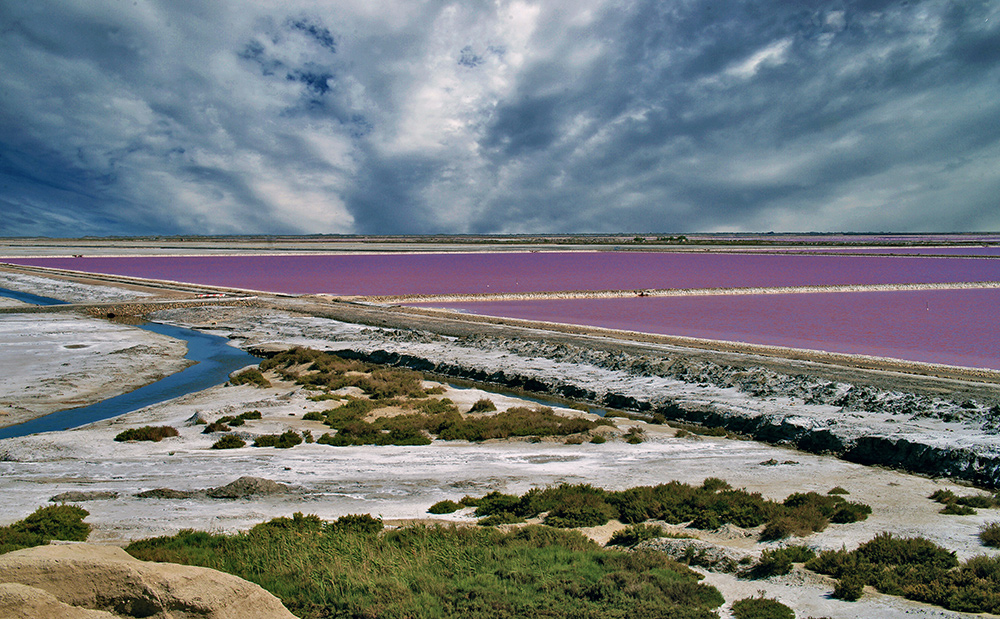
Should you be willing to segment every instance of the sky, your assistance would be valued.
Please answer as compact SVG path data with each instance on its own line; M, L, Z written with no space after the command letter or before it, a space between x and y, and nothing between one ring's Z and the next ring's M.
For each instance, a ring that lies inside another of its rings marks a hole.
M0 236L48 236L192 234L354 234L849 231L1000 231L1000 0L728 0L397 0L275 1L195 0L18 0L0 3Z

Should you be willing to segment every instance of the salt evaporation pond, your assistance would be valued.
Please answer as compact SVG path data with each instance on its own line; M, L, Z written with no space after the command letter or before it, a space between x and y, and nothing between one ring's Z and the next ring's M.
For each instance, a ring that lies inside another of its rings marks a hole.
M894 358L913 361L1000 370L1000 321L996 321L996 308L1000 306L1000 289L970 289L962 290L919 290L868 292L577 299L419 304L491 316L584 325L653 333Z
M294 294L377 295L505 293L551 291L800 286L807 285L860 285L1000 281L1000 260L971 258L872 256L742 254L730 253L607 252L473 253L325 255L151 256L5 259L11 263Z

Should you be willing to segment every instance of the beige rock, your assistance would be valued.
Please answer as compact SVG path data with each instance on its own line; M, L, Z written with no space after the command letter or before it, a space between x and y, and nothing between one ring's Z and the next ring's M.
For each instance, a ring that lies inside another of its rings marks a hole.
M71 606L106 611L122 617L149 617L159 619L295 619L277 598L256 585L231 575L205 568L139 561L120 548L87 544L41 546L0 555L0 582L18 583L46 591L58 601ZM29 614L24 617L96 617L101 615Z
M63 603L45 590L16 583L1 583L0 588L0 617L7 619L37 619L41 618L60 619L116 619L116 615L103 611L80 608Z

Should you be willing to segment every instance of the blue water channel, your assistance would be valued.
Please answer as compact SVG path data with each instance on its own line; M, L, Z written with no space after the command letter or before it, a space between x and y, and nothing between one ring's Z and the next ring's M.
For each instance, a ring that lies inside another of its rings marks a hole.
M67 302L62 300L37 295L30 293L23 292L2 288L0 288L0 296L14 299L26 303L37 305L58 305L67 304Z
M125 414L147 406L211 387L226 382L231 372L260 361L244 351L229 345L226 338L207 334L189 329L156 323L146 323L137 327L188 342L186 358L197 363L188 368L130 392L88 406L59 411L16 425L0 428L0 439L9 438L44 432L64 430Z

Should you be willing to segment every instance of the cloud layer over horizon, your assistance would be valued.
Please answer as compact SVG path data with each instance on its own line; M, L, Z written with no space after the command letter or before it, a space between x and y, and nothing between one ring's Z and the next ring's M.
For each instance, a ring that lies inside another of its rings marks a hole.
M0 3L0 235L76 236L109 234L686 232L701 231L1000 231L1000 3L984 0L820 1L592 0L417 2L354 0L267 3L168 1L59 0L51 3Z

